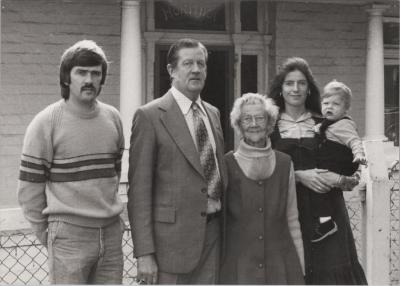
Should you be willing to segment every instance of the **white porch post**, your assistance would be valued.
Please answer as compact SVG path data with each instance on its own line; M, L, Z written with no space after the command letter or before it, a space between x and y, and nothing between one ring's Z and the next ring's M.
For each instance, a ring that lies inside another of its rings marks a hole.
M0 0L0 66L1 64L2 55L1 52L1 41L2 35L1 30L2 32L1 26L1 22L2 6L2 0ZM0 69L0 93L2 89L2 83L1 78L2 80L1 73L1 66Z
M369 140L364 142L364 146L368 160L368 167L366 170L365 183L366 181L366 206L363 213L363 219L365 223L365 234L363 243L364 249L364 268L368 283L371 285L390 285L390 229L391 205L390 197L391 183L388 178L387 166L385 160L381 159L385 157L384 148L385 142L374 140Z
M122 0L122 7L121 40L120 79L120 111L124 127L125 145L129 146L130 131L133 115L136 110L142 103L142 69L141 65L142 53L141 41L140 18L140 0Z
M365 269L368 282L372 285L388 285L390 282L390 184L387 173L387 168L384 151L385 143L383 142L386 138L384 134L384 62L383 29L382 17L383 11L389 6L383 5L373 5L367 9L368 15L367 55L366 64L366 105L365 122L366 122L364 146L369 164L368 164L366 180L366 206L364 214L366 230L365 243Z
M384 58L382 13L387 7L383 5L374 5L367 10L369 16L367 42L366 76L366 105L365 120L366 124L365 131L365 140L377 140L382 141L386 139L384 132Z
M129 148L130 131L133 115L136 110L142 103L142 54L141 39L140 16L140 0L122 0L121 38L120 78L120 110L122 121L126 148ZM125 152L122 165L122 175L121 182L125 181L128 166L127 161L128 157L126 152Z

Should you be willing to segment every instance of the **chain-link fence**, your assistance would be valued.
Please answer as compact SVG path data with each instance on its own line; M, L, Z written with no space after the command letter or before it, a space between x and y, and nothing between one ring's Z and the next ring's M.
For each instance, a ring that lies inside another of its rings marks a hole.
M398 160L393 164L389 174L389 178L393 184L392 187L390 197L391 208L390 233L390 276L392 285L400 285L400 184L399 180L400 176L400 165Z
M16 232L0 232L0 284L48 284L47 250L36 240L34 235L31 231L20 231ZM390 273L391 285L398 285L400 281L400 207L399 174L399 162L397 161L391 169L389 175L392 183L391 198L391 221L390 244L390 262L391 266ZM349 196L346 196L346 202L353 232L360 261L363 261L362 247L363 223L362 219L363 197L356 192L352 192ZM131 284L135 281L136 273L136 261L133 257L133 247L129 227L127 225L123 238L124 263L123 284Z
M345 197L346 204L352 230L355 241L358 256L360 263L364 259L363 255L362 246L363 241L362 238L364 231L363 227L362 214L364 199L361 195L361 193L355 192L350 193L344 193Z
M45 284L49 284L48 278L47 251L35 237L32 231L20 231L16 232L0 232L0 285L9 284L26 284L30 285ZM124 267L123 278L123 284L133 284L136 276L136 261L133 257L133 246L130 233L130 229L127 226L123 238Z
M392 165L389 171L389 178L392 186L390 193L390 227L391 225L390 234L390 277L391 285L399 285L400 281L400 194L399 171L400 167L398 159ZM358 193L353 191L352 193L345 193L346 204L355 241L359 259L360 261L364 261L365 258L362 249L362 242L363 244L362 236L364 232L363 225L363 215L362 213L364 205L365 196L362 192Z

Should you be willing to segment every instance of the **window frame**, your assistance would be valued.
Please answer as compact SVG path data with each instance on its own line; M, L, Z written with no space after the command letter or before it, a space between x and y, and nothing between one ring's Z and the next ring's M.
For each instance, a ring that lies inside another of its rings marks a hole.
M399 54L400 48L399 50L399 45L388 44L384 44L384 63L385 67L388 66L400 66L400 59ZM400 19L397 17L383 17L383 23L399 23L400 26ZM386 130L386 123L387 125L386 118L386 101L385 103L385 136L387 135L386 132L389 130ZM399 134L399 129L397 129L397 143L396 140L394 144L398 146ZM399 106L397 106L397 112L399 112ZM396 109L396 106L392 107ZM386 94L385 96L384 94L385 98L386 100Z

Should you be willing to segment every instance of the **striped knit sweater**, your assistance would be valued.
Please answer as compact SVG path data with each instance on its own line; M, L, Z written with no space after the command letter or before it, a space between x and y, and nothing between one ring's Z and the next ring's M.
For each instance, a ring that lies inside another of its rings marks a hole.
M18 189L18 199L25 216L36 232L42 232L47 229L48 221L63 221L82 226L97 227L104 226L116 219L122 211L123 207L118 195L118 189L124 143L122 124L118 112L114 107L97 101L96 109L91 114L83 114L74 109L62 99L41 111L33 120L28 127L26 132L23 146Z

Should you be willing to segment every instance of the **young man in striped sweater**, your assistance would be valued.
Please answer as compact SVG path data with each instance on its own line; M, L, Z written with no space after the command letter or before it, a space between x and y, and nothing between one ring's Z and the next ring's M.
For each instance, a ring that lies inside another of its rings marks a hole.
M93 41L83 40L68 48L61 57L60 72L60 82L62 99L46 108L36 115L28 127L25 136L22 153L18 191L18 199L25 216L31 225L41 243L47 247L49 256L50 284L121 284L123 267L122 241L123 223L120 218L123 207L118 195L118 189L121 167L121 160L124 144L122 125L118 111L113 107L96 100L105 81L108 64L103 50Z

